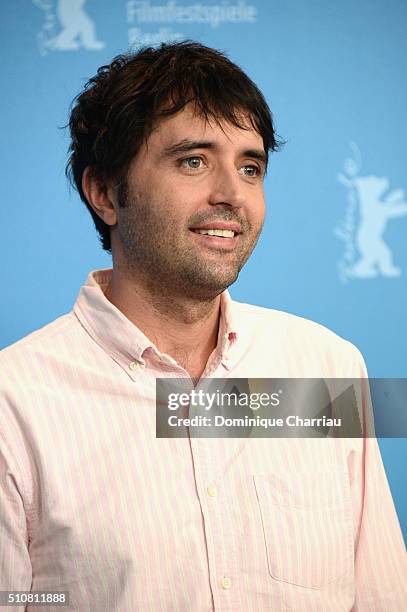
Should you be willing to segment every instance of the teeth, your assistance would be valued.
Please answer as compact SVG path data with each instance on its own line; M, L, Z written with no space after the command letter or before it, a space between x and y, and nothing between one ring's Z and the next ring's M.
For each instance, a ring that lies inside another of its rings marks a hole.
M196 229L194 231L200 234L204 234L206 235L222 237L233 238L235 234L235 232L231 230L215 229Z

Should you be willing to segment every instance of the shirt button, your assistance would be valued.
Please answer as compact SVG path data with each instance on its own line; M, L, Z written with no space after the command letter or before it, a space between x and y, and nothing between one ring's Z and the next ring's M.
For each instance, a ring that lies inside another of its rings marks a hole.
M225 577L223 577L221 583L223 589L227 589L231 588L231 582L229 578Z
M213 485L209 485L207 489L207 492L210 497L216 497L217 493L217 490L215 486Z
M135 370L139 367L139 362L135 361L134 361L129 364L129 369L134 371Z

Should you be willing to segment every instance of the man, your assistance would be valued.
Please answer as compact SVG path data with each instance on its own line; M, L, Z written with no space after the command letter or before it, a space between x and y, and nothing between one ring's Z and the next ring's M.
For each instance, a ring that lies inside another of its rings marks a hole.
M327 439L156 438L155 379L188 379L197 391L203 378L366 377L362 356L353 346L317 324L283 313L232 301L227 291L255 246L265 219L263 180L270 152L278 148L270 112L256 85L223 54L196 43L183 42L120 57L100 70L77 99L70 121L72 139L69 171L95 222L104 249L112 251L113 269L91 272L71 312L5 350L1 357L1 582L2 590L68 591L72 610L122 611L294 610L299 611L398 611L406 609L404 545L375 439Z

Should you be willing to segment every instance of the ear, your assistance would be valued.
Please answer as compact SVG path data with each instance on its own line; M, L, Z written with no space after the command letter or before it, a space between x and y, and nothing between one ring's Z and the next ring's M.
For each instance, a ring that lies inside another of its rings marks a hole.
M100 218L109 226L113 226L117 224L117 217L115 205L115 198L113 189L93 174L91 166L88 166L83 173L82 182L82 188L89 204Z

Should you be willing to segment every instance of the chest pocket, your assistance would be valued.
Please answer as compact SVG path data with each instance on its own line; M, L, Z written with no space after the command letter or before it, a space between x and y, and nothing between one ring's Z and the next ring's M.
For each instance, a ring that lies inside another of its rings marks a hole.
M317 589L347 574L350 580L353 576L354 555L351 498L346 473L332 471L316 473L305 472L261 475L253 475L257 495L266 549L269 573L275 579L305 587Z

